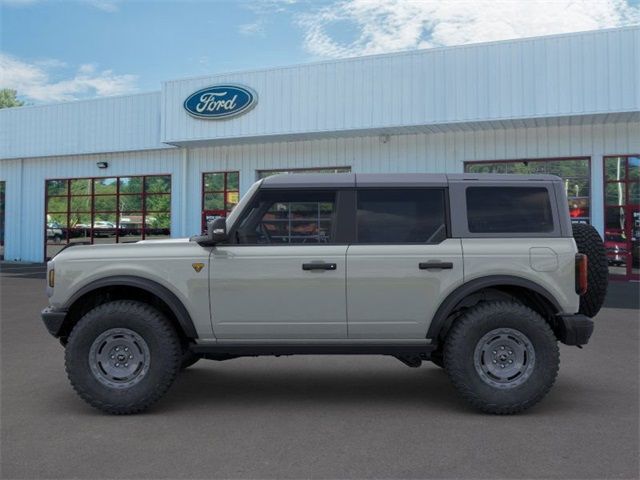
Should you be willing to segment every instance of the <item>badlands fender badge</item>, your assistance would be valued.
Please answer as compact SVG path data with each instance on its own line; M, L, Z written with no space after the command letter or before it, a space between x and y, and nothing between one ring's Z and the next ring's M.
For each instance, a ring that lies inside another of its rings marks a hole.
M204 263L193 263L192 266L194 270L198 273L204 268Z

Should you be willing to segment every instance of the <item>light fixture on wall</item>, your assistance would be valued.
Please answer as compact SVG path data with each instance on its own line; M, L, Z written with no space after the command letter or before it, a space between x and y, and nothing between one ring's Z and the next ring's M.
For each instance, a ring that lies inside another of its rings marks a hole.
M108 163L106 162L97 162L96 164L98 168L103 169L104 169L108 168Z

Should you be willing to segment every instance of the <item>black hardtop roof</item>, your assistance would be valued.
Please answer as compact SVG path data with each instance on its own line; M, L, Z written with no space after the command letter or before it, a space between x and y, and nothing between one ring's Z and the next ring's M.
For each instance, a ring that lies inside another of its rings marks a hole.
M452 174L408 173L377 173L373 174L365 173L294 173L273 175L264 179L261 188L321 188L325 187L338 188L361 187L424 187L445 186L453 182L514 182L537 181L558 182L562 180L558 177L553 175L539 174L526 175L518 174L472 174L468 173Z

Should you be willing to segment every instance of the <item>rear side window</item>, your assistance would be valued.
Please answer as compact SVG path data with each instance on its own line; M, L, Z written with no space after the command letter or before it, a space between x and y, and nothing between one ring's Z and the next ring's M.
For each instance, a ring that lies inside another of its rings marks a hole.
M374 243L378 244L399 243L438 243L446 238L446 223L444 189L364 189L357 192L357 243Z
M554 230L553 218L548 190L542 187L492 187L470 187L466 189L467 215L469 232L476 233L537 233L550 232Z

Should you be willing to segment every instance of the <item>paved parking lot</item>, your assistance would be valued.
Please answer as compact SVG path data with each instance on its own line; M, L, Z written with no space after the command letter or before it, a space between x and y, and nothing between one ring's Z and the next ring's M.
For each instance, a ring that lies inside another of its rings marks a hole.
M125 417L108 416L90 408L73 393L64 374L62 347L46 333L38 314L46 302L42 267L16 268L4 264L0 278L1 312L1 410L0 414L2 478L302 478L639 478L639 310L631 308L608 308L599 314L593 341L583 350L562 346L560 375L552 392L540 405L520 416L501 417L476 414L460 400L441 370L428 364L412 370L390 357L304 357L241 359L224 362L200 362L180 376L167 396L148 414ZM618 307L637 306L638 285L615 285L611 295Z

